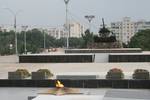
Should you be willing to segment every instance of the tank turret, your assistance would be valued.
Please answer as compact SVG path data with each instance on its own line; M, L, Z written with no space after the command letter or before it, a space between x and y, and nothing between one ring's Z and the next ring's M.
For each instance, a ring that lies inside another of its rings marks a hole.
M94 36L94 40L96 43L101 42L116 42L116 37L114 33L112 32L107 28L105 26L104 18L102 18L102 24L103 22L102 26L103 24L102 28L100 28L99 32L99 36Z

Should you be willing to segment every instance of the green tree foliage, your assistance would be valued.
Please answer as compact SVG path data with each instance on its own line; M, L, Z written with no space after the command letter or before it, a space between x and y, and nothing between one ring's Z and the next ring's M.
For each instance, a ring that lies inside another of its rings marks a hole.
M66 47L66 40L67 42L66 38L59 38L61 39L57 39L56 42L56 47L62 47L60 48Z
M37 29L32 29L34 30L30 30L26 32L26 39L27 43L26 41L27 50L28 52L35 53L40 52L44 45L44 34L45 34L46 40L46 48L55 47L55 43L56 39L48 35L48 34L44 33ZM11 32L0 32L0 55L14 54L15 52L15 35L14 31L9 31ZM20 54L24 53L24 36L25 32L21 31L23 32L17 33L18 45L18 51ZM10 47L11 43L13 47L12 48Z
M87 47L89 43L90 44L93 43L93 35L94 37L93 32L92 34L88 28L85 32L85 34L82 34L82 37L84 41L84 46Z
M70 37L69 40L69 48L82 48L83 46L83 44L84 42L82 38ZM60 47L65 48L67 43L66 44L67 39L65 38L59 38L61 39L57 39L56 42L56 47Z
M72 48L82 48L84 43L83 39L82 38L78 38L72 37L73 38L69 38L69 47Z
M37 53L41 51L41 50L44 46L44 41L43 43L44 39L44 34L45 34L45 38L46 42L45 40L46 44L46 48L49 48L54 46L55 45L54 41L55 43L55 38L54 38L43 32L41 32L41 31L37 29L32 29L34 30L30 30L26 32L27 49L27 51L34 53ZM19 47L18 46L19 50L19 53L23 53L24 51L23 52L24 48L24 38L23 40L24 36L24 32L21 32L21 34L18 34L18 38L19 44L18 43Z
M46 45L47 50L49 48L66 47L66 38L54 39L56 38L52 37L46 33L45 33L44 32L37 29L33 29L26 32L26 42L27 52L36 53L38 53L42 51L44 47L44 33L45 35ZM9 31L11 32L0 32L0 55L7 55L14 54L15 52L15 35L14 31ZM17 32L18 46L18 50L19 54L25 53L24 52L24 36L25 32L23 31L18 33ZM69 42L70 48L80 48L83 46L83 42L84 43L82 38L69 38ZM12 47L10 46L11 44L12 46Z
M15 42L14 43L15 37L15 33L12 31L8 32L0 32L0 54L2 55L9 54L13 54L15 50L14 46ZM10 46L12 43L13 47L11 48Z
M132 37L130 42L129 43L129 47L134 48L142 48L142 50L149 51L150 49L150 30L143 30L139 31L139 32L135 34L136 35Z

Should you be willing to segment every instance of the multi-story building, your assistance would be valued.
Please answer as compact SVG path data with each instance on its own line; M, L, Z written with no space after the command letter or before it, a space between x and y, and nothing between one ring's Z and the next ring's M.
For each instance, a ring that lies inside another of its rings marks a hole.
M120 32L121 34L122 23L120 22L114 22L112 23L111 24L111 28L110 29L115 35L117 40L120 41L122 37L121 38Z
M77 38L81 37L81 34L84 33L85 29L84 26L77 22L71 22L69 25L69 31L70 29L69 36L72 37L79 37Z
M116 34L117 40L118 40L126 44L129 42L130 42L131 39L135 34L136 33L140 30L150 29L150 22L144 21L138 21L134 22L130 20L132 19L129 17L124 17L122 21L114 22L111 23L111 31Z
M14 31L15 30L13 25L0 25L0 31L4 32L8 32L13 30ZM17 32L20 32L24 30L23 27L24 26L17 26L16 29Z
M135 26L134 22L131 21L130 17L124 17L122 21L115 22L111 23L111 30L114 34L115 33L117 40L122 41L122 42L127 44L135 33Z
M122 33L121 38L123 42L127 44L129 41L130 43L131 38L134 36L135 32L135 26L134 22L131 21L130 17L125 17L124 19L123 17L122 28Z
M0 31L4 32L8 32L12 30L14 30L14 28L10 25L0 25Z
M46 33L47 33L51 36L57 38L55 39L60 39L62 37L66 37L66 32L65 34L64 28L48 28L46 29Z
M135 31L137 32L141 30L143 30L150 29L150 21L140 20L142 21L139 21L135 22L135 28L136 30Z
M77 37L77 38L81 37L81 34L84 33L85 29L84 31L84 26L77 22L71 22L69 25L69 32L68 30L69 34L69 37ZM67 37L67 33L65 29L65 27L60 27L62 28L56 27L58 28L47 28L46 32L51 36L52 36L58 39L63 37Z

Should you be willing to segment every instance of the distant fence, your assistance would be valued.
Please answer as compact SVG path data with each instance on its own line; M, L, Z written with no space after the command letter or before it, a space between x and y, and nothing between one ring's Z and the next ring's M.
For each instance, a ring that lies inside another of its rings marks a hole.
M102 80L102 79L100 80L60 80L66 87L79 88L116 88L133 89L150 89L150 80L104 80L106 79ZM55 84L56 80L0 80L0 87L55 87Z

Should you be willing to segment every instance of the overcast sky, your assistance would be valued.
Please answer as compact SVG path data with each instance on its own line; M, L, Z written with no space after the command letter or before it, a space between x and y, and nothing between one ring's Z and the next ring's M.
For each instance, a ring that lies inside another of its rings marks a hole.
M128 16L135 20L143 19L150 20L150 12L149 14L150 6L150 0L70 0L69 6L69 10L70 14L69 15L70 19L75 21L79 21L82 23L87 24L85 19L84 16L90 14L95 15L96 17L93 22L94 25L97 26L101 23L101 18L104 17L107 23L114 21L121 20L122 18L123 17ZM13 17L11 13L3 8L9 8L13 10L15 12L19 10L23 11L17 15L17 22L18 24L31 25L51 26L60 26L64 24L65 20L65 5L63 0L0 0L0 25L3 24L12 24L13 22Z

